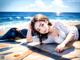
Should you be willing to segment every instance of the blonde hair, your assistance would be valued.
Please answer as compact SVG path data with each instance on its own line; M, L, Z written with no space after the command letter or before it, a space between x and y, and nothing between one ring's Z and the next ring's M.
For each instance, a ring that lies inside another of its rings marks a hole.
M40 14L36 14L38 15L35 15L33 19L36 19L38 21L45 21L46 18L48 20L47 16Z

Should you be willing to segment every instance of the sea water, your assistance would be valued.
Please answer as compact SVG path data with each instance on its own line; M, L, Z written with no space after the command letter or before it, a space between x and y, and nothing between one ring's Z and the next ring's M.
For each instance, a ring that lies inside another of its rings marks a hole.
M58 15L54 12L0 12L0 29L4 29L6 27L12 27L22 25L24 26L27 25L27 21L28 23L31 19L32 21L33 16L35 16L37 14L42 14L46 15L49 19L49 20L54 21L59 21L57 20L62 21L80 21L80 12L74 13L76 12L64 12L57 16Z

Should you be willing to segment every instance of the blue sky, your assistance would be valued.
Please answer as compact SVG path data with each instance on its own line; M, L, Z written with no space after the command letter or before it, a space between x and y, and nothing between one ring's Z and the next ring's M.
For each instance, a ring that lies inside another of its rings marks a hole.
M80 12L80 6L79 8L80 4L80 0L0 0L0 11L4 11L13 12L13 11L16 12L58 12L56 13L65 12Z

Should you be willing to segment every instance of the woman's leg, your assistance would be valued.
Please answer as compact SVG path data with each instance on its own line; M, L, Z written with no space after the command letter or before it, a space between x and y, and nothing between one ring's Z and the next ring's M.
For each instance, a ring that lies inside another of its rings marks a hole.
M8 41L8 42L12 41L11 42L15 41L16 36L17 37L22 38L26 38L27 32L28 30L27 29L23 29L19 31L15 30L18 28L11 28L6 34L1 37L0 36L0 40ZM32 33L32 37L33 36L36 34ZM8 40L6 40L6 39L7 39Z
M23 30L18 31L18 37L21 38L26 38L27 32L29 30L25 29L21 29ZM32 36L35 36L37 34L33 33L32 32Z
M80 40L80 24L78 25L76 25L76 26L78 30L79 36L78 40Z
M29 30L25 29L21 29L23 30L18 31L18 37L21 38L26 38L27 32Z
M5 39L15 39L16 36L17 38L17 33L18 33L16 29L18 28L11 28L8 32L1 37L0 38L0 39L4 40Z

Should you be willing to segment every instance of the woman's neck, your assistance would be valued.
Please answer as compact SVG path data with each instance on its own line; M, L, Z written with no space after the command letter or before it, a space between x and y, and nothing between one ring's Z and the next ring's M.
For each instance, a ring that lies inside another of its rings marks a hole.
M49 33L52 33L53 31L53 26L49 26Z
M53 36L58 37L59 35L59 31L52 26L50 26L49 29L49 34Z

